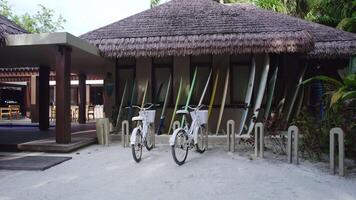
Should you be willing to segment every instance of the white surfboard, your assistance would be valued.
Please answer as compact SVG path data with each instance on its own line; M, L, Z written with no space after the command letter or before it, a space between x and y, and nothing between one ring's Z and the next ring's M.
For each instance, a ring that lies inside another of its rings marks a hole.
M240 120L239 133L237 134L241 135L244 127L249 109L251 101L253 90L255 77L256 65L255 61L255 57L253 55L252 59L250 71L249 77L249 81L247 87L245 99L245 106L246 106L243 111L241 121Z
M264 59L264 63L263 70L261 74L261 78L258 90L257 96L253 110L253 115L251 119L248 127L247 136L250 136L256 122L255 118L257 119L262 102L266 87L266 86L270 63L270 59L268 54L266 54Z

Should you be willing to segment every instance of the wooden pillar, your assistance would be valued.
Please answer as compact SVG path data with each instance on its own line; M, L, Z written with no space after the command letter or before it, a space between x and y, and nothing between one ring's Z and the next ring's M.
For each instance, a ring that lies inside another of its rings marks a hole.
M56 143L71 143L71 124L70 115L70 82L71 60L71 48L63 46L58 46L56 57L56 116Z
M79 117L78 122L81 124L85 124L86 122L86 110L85 112L86 104L86 75L84 74L79 74Z
M39 69L39 129L42 130L48 130L49 126L49 94L50 90L49 85L49 80L50 68L47 66L40 66Z

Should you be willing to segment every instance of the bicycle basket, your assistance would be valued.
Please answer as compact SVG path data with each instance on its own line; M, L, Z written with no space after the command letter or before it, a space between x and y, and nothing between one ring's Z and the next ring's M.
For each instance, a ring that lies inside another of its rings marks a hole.
M153 110L148 110L144 111L139 111L139 115L145 119L148 123L153 123L155 120L155 112L157 111Z
M208 110L199 110L195 112L193 111L194 112L190 112L192 119L197 118L197 120L201 126L202 125L208 123Z

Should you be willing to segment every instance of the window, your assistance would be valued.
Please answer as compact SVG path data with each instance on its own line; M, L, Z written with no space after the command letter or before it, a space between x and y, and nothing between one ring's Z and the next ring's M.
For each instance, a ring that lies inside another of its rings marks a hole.
M202 95L210 73L212 64L212 56L206 55L204 56L192 56L191 59L190 69L191 73L191 81L193 77L195 69L197 69L197 72L195 84L192 95L191 99L190 104L195 105L197 105ZM209 103L211 92L211 88L213 77L211 77L210 80L207 90L204 96L202 104L208 105Z
M162 58L155 58L153 59L152 72L152 89L153 103L156 103L161 105L159 106L163 106L170 76L173 78L172 76L173 62L173 58L171 57L166 57ZM170 105L172 101L173 94L172 90L173 86L173 80L171 80L170 93L170 95L168 101L168 105Z

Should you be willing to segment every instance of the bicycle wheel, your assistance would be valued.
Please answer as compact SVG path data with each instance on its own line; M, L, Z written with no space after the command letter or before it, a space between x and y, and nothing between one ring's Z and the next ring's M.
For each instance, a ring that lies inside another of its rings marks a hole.
M136 137L135 144L133 144L131 145L132 149L132 153L133 157L136 162L140 162L142 155L142 135L140 130L138 130L136 134Z
M150 151L153 147L154 133L150 130L152 129L148 128L145 142L144 143L145 146L148 151Z
M197 136L197 140L199 140L194 142L196 142L195 147L196 151L199 153L204 153L206 149L206 145L205 136L204 134L206 129L204 128L206 127L200 126L197 133L198 134Z
M188 141L188 137L185 131L184 130L180 130L176 135L174 144L172 147L172 155L174 160L176 164L180 165L184 164L188 154L188 147L187 143Z

